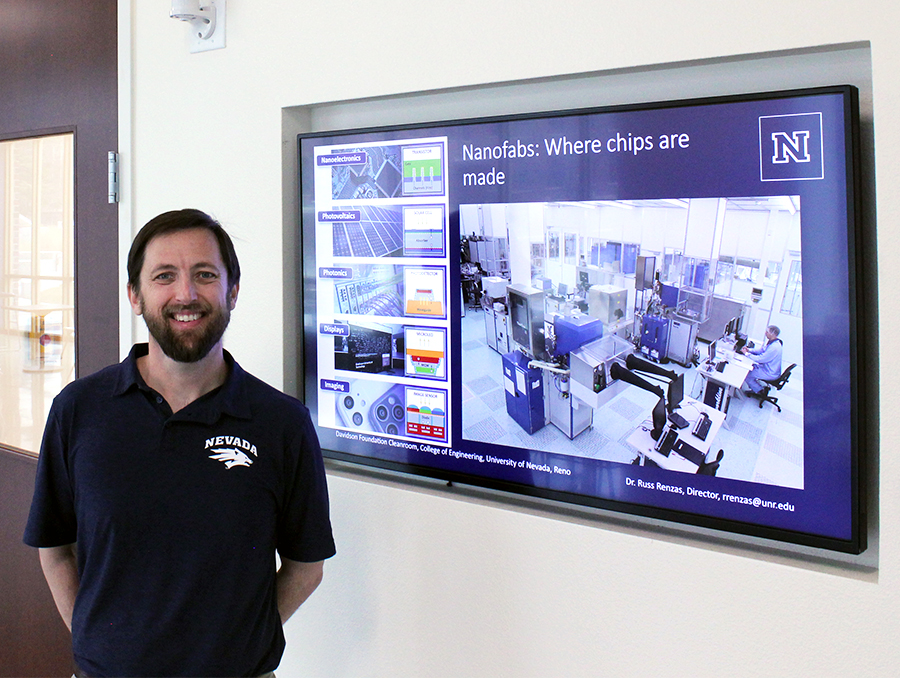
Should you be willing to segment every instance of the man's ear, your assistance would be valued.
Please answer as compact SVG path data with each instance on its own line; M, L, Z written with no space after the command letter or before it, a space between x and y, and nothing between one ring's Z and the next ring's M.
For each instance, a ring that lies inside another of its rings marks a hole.
M142 313L140 293L133 288L131 284L127 284L127 293L130 304L135 315L142 315Z
M238 296L239 290L239 283L236 283L230 291L228 296L229 300L229 310L234 310Z

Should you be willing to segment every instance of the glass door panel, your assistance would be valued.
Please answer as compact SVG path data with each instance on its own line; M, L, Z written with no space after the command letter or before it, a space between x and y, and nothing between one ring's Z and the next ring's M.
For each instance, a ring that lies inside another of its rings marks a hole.
M61 388L73 379L75 371L74 282L74 178L73 133L0 142L0 312L0 442L8 446L36 453L39 449L42 432L51 401Z

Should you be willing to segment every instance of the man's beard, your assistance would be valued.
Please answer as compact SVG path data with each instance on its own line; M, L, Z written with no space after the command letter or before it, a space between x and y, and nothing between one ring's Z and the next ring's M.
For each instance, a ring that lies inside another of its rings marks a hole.
M181 306L166 306L160 314L149 312L141 299L141 311L149 331L167 357L177 362L192 363L202 360L221 339L230 321L230 310L227 306L217 309L203 302ZM200 312L205 314L206 322L203 329L178 331L168 322L176 313Z

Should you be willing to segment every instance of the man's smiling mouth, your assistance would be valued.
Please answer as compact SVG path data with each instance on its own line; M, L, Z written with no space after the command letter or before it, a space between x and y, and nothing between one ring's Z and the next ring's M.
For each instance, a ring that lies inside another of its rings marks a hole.
M177 312L170 314L170 317L179 322L191 322L200 319L203 315L203 313L199 311L193 311L189 312Z

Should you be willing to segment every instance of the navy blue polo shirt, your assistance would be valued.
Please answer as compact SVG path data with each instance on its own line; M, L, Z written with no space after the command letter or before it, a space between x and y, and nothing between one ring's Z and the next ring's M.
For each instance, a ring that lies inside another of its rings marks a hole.
M90 676L255 676L277 668L285 643L277 608L275 585L275 551L292 561L315 562L334 556L324 469L317 437L306 406L243 371L226 352L229 375L224 385L175 413L141 378L135 359L147 353L147 344L137 345L123 362L69 384L53 402L44 436L32 505L24 540L33 547L54 547L77 542L80 587L73 616L73 648L76 664Z

